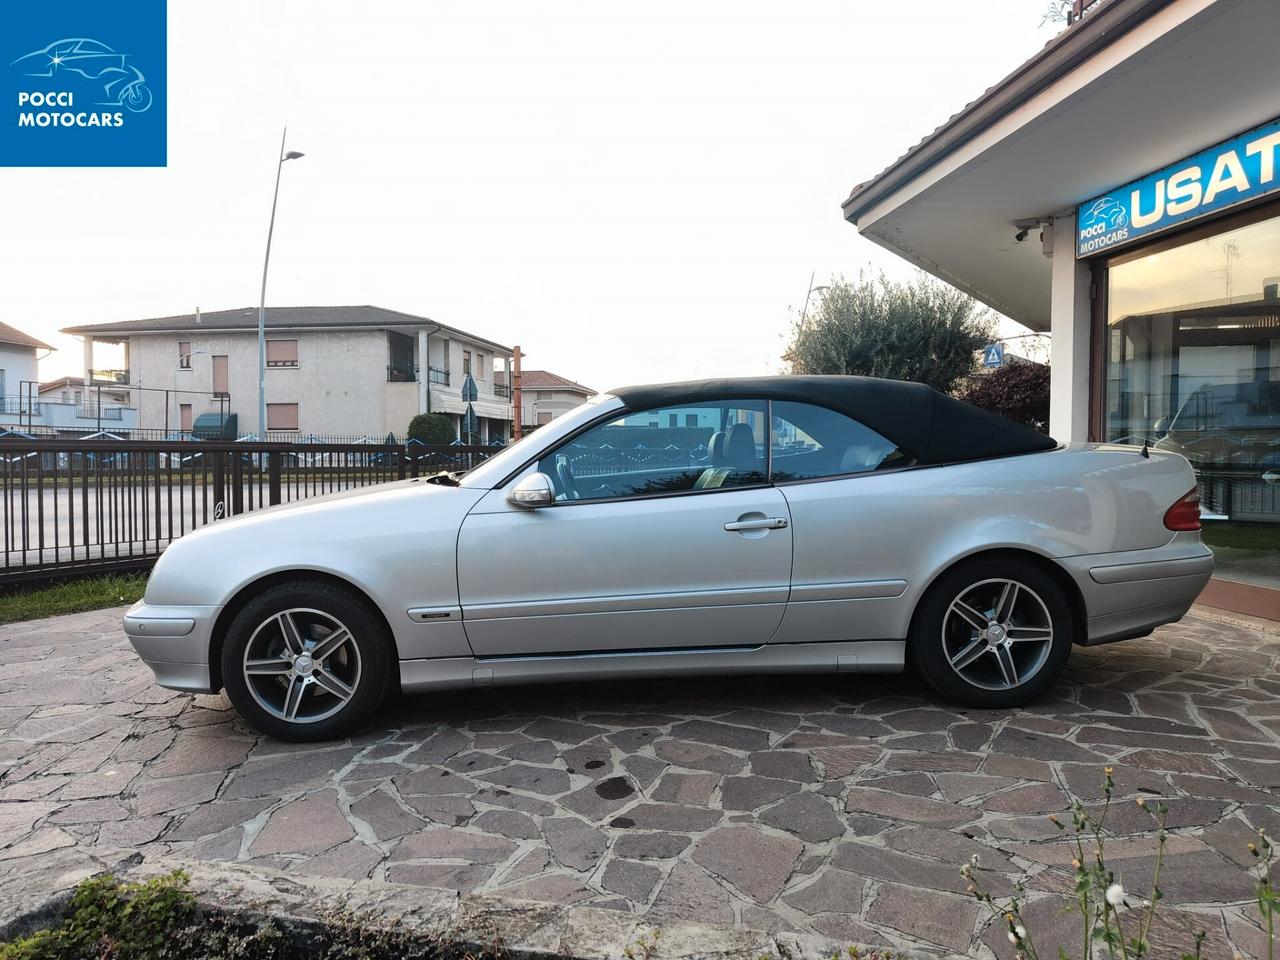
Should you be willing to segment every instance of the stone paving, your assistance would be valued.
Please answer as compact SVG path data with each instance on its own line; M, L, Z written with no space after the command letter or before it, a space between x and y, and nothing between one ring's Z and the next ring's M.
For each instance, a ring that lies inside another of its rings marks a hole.
M1136 795L1167 797L1171 837L1161 885L1167 901L1156 939L1162 948L1189 943L1194 928L1209 931L1208 957L1260 954L1245 844L1260 825L1280 836L1280 633L1195 616L1139 641L1074 652L1065 679L1051 696L1028 710L985 712L950 708L909 677L814 677L563 685L403 698L369 732L326 745L286 745L256 736L236 718L222 696L191 697L156 688L118 630L119 609L0 627L0 903L41 885L41 871L88 872L137 850L150 861L165 857L258 864L296 874L386 881L536 901L590 905L634 913L656 926L684 922L822 934L838 940L1009 956L1004 935L966 894L958 867L978 852L995 894L1025 875L1041 937L1075 937L1076 921L1063 915L1071 852L1046 816L1066 810L1070 794L1097 805L1105 764L1114 764L1120 799L1109 824L1124 836L1107 849L1130 889L1149 883L1155 849L1150 817L1131 801Z

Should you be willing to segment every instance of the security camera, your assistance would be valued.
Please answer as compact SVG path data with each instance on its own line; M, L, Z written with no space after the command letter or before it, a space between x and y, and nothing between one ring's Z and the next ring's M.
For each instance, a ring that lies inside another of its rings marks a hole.
M1015 242L1021 242L1025 240L1031 230L1039 226L1041 222L1039 218L1028 218L1014 221L1014 226L1017 231L1014 236Z

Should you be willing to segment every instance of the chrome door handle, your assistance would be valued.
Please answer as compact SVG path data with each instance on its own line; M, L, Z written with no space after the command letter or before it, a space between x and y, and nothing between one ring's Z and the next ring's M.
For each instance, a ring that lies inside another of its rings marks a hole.
M728 532L734 532L754 530L761 530L782 529L788 527L788 520L784 518L760 518L762 519L742 520L725 523L724 530Z

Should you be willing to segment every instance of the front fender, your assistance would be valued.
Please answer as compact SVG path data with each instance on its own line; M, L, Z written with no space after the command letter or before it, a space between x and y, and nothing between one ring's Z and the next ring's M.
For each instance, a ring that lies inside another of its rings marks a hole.
M458 599L456 572L457 532L463 517L484 491L420 484L394 484L366 495L311 502L217 522L173 543L158 560L147 587L145 601L149 607L196 605L225 607L232 599L261 579L295 571L326 574L354 585L378 607L393 630L400 658L469 654L458 616L433 625L410 621L407 611L421 607L457 609Z

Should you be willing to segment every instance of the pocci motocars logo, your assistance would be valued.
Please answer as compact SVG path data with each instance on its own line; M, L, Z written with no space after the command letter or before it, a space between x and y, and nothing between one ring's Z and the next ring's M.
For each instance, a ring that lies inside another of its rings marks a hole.
M87 38L71 38L57 41L17 59L11 65L22 69L26 77L57 79L60 86L79 88L90 105L100 107L122 107L139 114L151 108L154 97L141 70L131 62L129 54L119 53L100 41ZM122 111L76 111L75 90L65 89L51 96L37 92L19 92L19 105L34 108L19 114L19 126L58 124L122 126L125 121Z
M1081 254L1123 241L1128 238L1129 215L1124 203L1109 196L1098 199L1080 214L1078 225L1078 249Z
M0 164L12 166L162 166L166 164L167 113L164 102L166 83L165 0L65 0L57 4L15 4L0 15L0 61L0 81L5 85L12 113L0 117Z

